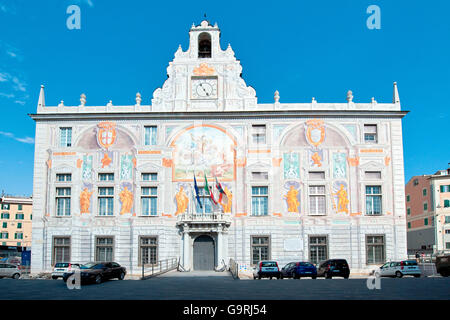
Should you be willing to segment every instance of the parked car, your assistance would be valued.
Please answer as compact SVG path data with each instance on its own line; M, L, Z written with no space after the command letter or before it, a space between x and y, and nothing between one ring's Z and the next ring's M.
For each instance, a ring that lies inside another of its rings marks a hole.
M374 274L382 277L395 277L400 278L406 275L411 275L415 277L421 277L421 271L418 265L416 260L405 260L398 262L395 261L386 263L373 272Z
M260 261L256 267L255 268L254 273L253 275L254 279L260 279L264 277L267 277L271 279L275 277L280 280L281 273L280 275L280 270L276 261Z
M348 279L350 274L350 269L346 260L344 259L330 259L320 263L319 267L317 271L317 276L320 277L324 277L327 279L331 279L336 276L341 277L345 277L343 278Z
M293 262L289 263L281 269L281 279L286 278L291 278L298 279L302 277L311 277L312 279L316 279L317 275L317 270L315 266L311 263L307 262Z
M436 267L436 271L442 276L444 277L448 277L450 274L450 255L448 254L446 255L436 256L436 260L435 263Z
M66 263L56 263L54 267L53 266L53 271L51 275L52 279L57 279L60 277L62 278L64 274L65 273L70 272L73 270L81 268L79 264L75 264L64 262Z
M98 284L105 280L116 278L120 280L123 280L126 274L126 268L121 266L115 262L104 262L100 263L94 262L90 262L80 266L80 272L81 282L94 282ZM76 272L68 272L63 274L63 279L65 283L69 277Z
M18 265L7 263L0 263L0 278L7 277L9 277L15 279L19 279L21 276L21 271Z

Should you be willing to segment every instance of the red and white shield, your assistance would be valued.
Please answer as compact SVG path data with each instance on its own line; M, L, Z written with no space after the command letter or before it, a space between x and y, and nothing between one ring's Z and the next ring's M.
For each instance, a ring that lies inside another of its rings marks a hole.
M116 139L116 134L115 123L111 122L103 122L98 124L99 129L98 131L97 138L98 144L102 147L106 149L113 145Z

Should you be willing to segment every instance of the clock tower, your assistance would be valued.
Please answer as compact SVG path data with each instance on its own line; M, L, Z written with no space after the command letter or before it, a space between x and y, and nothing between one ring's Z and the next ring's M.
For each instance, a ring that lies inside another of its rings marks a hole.
M168 78L161 88L156 89L153 94L152 105L152 110L161 112L218 111L228 111L251 110L256 109L257 103L256 93L254 89L246 84L241 76L242 70L240 63L236 58L230 45L223 51L220 46L220 30L216 23L213 27L208 21L204 20L197 26L193 25L190 30L190 43L187 51L183 51L180 45L175 54L174 60L170 62L167 70Z

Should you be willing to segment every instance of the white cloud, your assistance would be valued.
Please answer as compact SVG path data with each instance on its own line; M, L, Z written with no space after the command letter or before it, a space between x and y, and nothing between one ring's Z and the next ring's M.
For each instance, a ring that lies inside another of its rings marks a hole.
M25 101L17 100L15 101L14 102L14 103L22 105L22 106L26 104L26 102Z
M16 58L17 56L17 54L11 51L7 51L6 53L13 58Z
M34 138L30 137L20 138L16 137L13 133L0 131L0 135L7 136L5 137L11 138L19 142L29 144L34 144Z
M8 94L0 92L0 97L11 98L15 98L15 95L13 94Z
M11 76L7 73L0 73L0 82L5 82L9 80L7 79Z
M17 91L19 91L26 92L26 87L25 89L26 83L22 81L18 78L15 75L12 79L12 81L15 85L12 87Z

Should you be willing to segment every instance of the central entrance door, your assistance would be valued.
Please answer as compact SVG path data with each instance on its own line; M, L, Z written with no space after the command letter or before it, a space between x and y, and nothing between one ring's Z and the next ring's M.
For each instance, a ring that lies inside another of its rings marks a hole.
M201 235L194 240L193 250L194 270L214 270L215 262L215 249L214 240L210 236L206 235Z

